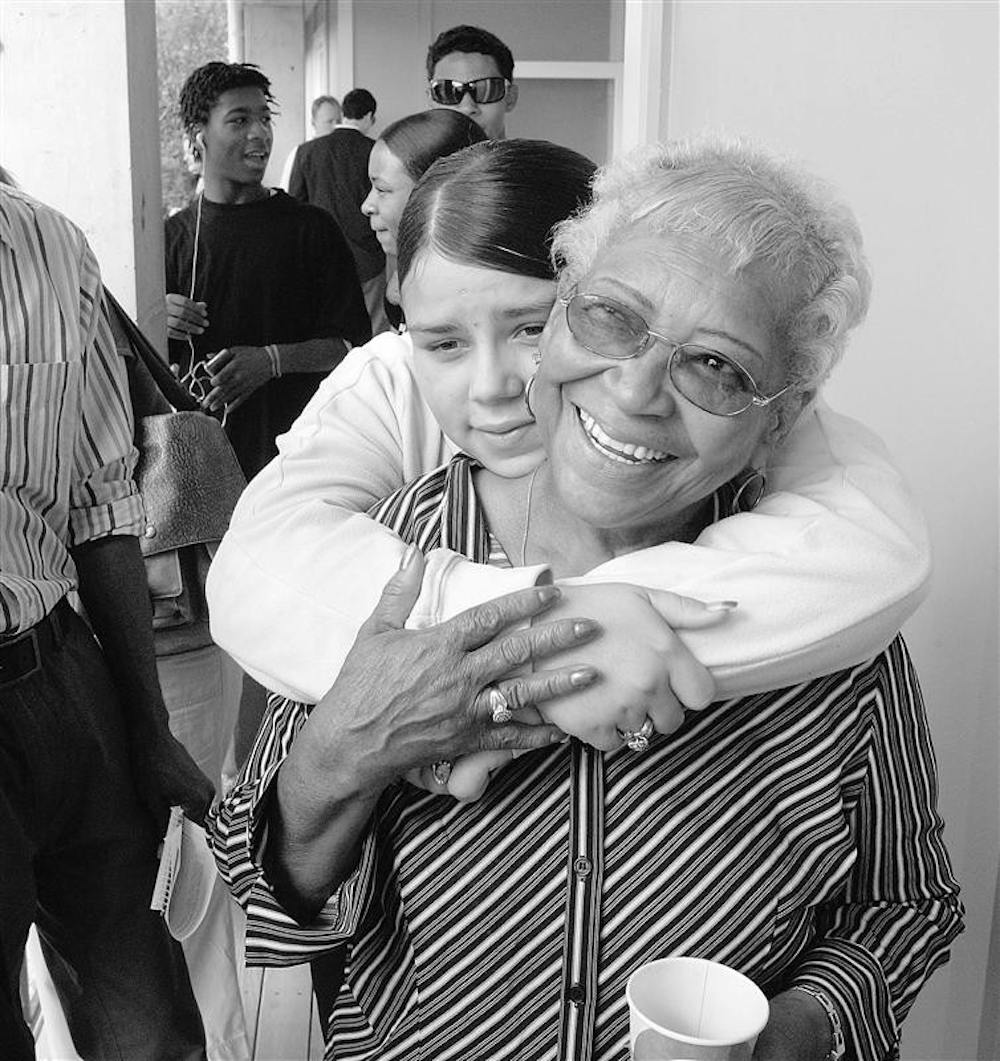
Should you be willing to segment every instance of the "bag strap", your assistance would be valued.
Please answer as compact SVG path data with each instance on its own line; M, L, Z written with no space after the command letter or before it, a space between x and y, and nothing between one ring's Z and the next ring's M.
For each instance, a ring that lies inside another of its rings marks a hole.
M125 311L110 291L105 287L105 294L116 337L122 339L143 365L163 399L175 410L192 411L203 411L197 400L181 386L166 363L146 336ZM161 408L154 411L165 411Z

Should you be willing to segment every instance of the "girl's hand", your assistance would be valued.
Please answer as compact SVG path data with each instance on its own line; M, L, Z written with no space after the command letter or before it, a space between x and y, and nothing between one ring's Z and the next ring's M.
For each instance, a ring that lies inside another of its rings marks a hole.
M639 731L648 716L658 733L669 734L682 723L685 709L702 709L712 701L715 692L713 678L688 649L674 630L704 627L722 621L736 604L732 602L704 603L669 592L645 589L622 583L562 584L563 595L546 618L587 615L601 623L602 636L582 649L546 658L543 667L587 663L600 672L601 681L571 696L545 704L540 713L547 722L603 751L612 751L623 744L618 730Z

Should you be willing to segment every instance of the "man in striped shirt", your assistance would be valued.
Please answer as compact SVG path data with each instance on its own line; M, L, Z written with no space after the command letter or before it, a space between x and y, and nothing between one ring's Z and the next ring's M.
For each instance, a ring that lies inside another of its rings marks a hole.
M201 821L214 790L171 733L156 674L148 593L137 536L145 528L142 503L131 475L136 457L125 370L111 336L97 263L82 233L61 214L0 183L0 866L0 935L4 976L0 1007L0 1057L17 1061L34 1057L32 1038L21 1014L18 986L28 928L35 921L76 1048L84 1058L204 1058L203 1030L180 949L148 906L157 867L156 847L171 804ZM89 628L67 601L76 591L87 612Z

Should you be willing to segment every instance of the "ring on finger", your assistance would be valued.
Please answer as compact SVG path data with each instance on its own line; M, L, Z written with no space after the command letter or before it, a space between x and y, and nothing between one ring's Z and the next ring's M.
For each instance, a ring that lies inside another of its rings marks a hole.
M495 686L488 687L488 702L492 712L492 721L496 724L504 724L510 722L513 716L509 702L501 690Z
M616 727L616 731L618 735L631 751L639 753L644 752L649 748L651 735L655 732L653 720L647 715L639 730L626 730Z
M452 771L453 765L452 761L444 759L434 762L431 767L432 774L436 782L442 786L446 786L450 777Z

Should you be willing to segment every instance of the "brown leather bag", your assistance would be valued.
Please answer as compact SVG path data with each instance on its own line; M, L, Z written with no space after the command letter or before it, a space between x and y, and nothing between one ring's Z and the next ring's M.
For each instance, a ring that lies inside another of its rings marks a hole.
M110 293L106 292L113 329L120 354L126 359L135 423L135 443L140 455L134 475L146 510L146 531L139 543L145 560L152 607L156 654L163 657L211 645L204 587L211 558L226 529L246 480L220 422L202 411L196 402L180 385L145 336Z

